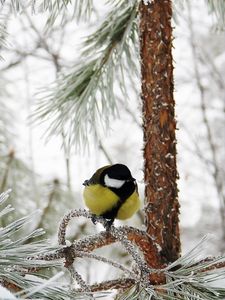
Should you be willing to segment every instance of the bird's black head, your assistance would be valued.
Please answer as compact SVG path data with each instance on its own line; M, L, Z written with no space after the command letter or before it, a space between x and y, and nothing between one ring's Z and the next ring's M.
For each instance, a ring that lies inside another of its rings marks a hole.
M127 166L126 166L122 164L114 164L105 169L104 170L101 175L101 180L104 185L111 187L118 188L122 187L125 182L134 181L136 180L132 177L132 176L130 171Z
M110 178L121 180L127 180L132 179L132 176L130 171L126 165L120 164L115 164L111 166L106 170L106 175L107 173Z

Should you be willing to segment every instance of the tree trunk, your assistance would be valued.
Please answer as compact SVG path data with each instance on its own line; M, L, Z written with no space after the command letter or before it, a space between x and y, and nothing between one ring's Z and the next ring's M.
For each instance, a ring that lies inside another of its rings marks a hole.
M174 109L173 88L172 40L172 32L171 21L172 9L170 0L151 0L148 4L140 3L140 43L142 90L143 112L144 154L145 163L144 167L146 188L145 193L146 198L145 209L147 232L155 242L161 254L162 260L166 264L175 260L179 257L180 253L179 218L179 205L177 197L178 191L176 182L178 175L176 165L176 139L175 135L176 125Z

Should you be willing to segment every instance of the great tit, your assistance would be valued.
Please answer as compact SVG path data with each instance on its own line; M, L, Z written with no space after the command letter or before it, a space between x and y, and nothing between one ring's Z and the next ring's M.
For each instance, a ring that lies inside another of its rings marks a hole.
M101 216L106 219L106 229L109 229L115 219L124 220L130 218L140 207L140 202L136 180L132 176L130 171L126 165L120 164L114 164L105 166L97 170L89 180L85 180L83 184L85 186L83 194L84 200L86 205L92 213L98 216Z

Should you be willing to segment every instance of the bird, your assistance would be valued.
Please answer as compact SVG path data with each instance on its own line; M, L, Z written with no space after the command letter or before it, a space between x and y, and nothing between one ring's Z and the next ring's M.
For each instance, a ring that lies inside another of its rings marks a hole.
M84 202L92 214L98 216L102 216L105 220L105 226L106 230L109 230L115 219L123 220L127 219L131 217L139 210L140 206L140 201L136 179L132 177L131 173L128 167L124 164L116 163L118 164L108 165L100 168L92 175L90 179L84 181L83 185L85 186L83 193ZM93 217L92 221L95 223L95 219Z

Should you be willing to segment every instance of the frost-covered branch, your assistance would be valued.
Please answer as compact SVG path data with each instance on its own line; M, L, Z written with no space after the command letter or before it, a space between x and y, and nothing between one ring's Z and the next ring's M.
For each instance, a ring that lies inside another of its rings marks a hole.
M52 247L45 241L26 243L26 241L43 233L38 229L29 235L13 241L11 237L27 223L33 216L17 220L1 229L0 232L0 272L5 276L0 276L1 284L14 292L19 291L18 296L33 295L45 298L48 294L48 299L65 299L64 295L70 291L71 299L74 296L82 297L79 299L93 299L93 296L104 291L115 289L119 289L125 292L127 296L130 300L138 295L141 297L153 296L157 299L182 299L183 296L201 300L223 299L225 292L223 288L209 287L208 283L212 283L219 279L225 279L225 257L199 259L197 258L201 250L203 241L198 244L193 250L179 258L178 260L162 269L154 269L149 267L146 263L143 248L139 243L145 239L146 235L145 231L126 226L121 226L117 228L113 226L110 231L105 231L95 235L74 241L70 246L66 246L66 230L69 222L72 218L81 216L90 219L94 216L84 210L73 210L64 217L59 227L59 240L62 246ZM75 265L75 261L77 257L85 259L94 259L110 265L123 272L125 278L119 278L101 282L96 284L88 285L77 271ZM130 270L119 263L110 260L95 254L90 253L92 250L115 241L119 241L134 260L136 265L135 270ZM39 273L43 268L62 267L62 259L66 262L64 265L69 271L71 279L71 285L63 285L58 283L57 279L60 274L52 278L39 277ZM9 191L0 195L0 202L2 203L8 199ZM11 207L7 206L1 213L1 216L11 212ZM104 218L97 217L97 221L104 225ZM30 279L23 276L32 272L34 274ZM154 275L158 277L158 281L154 280ZM54 293L58 293L59 297L54 296ZM167 298L168 292L172 298ZM145 276L149 273L149 278ZM76 288L78 284L81 288ZM117 299L121 299L118 294Z
M26 3L26 9L30 8L32 13L47 11L49 12L49 22L51 21L50 25L54 25L53 24L56 19L60 14L64 13L64 10L68 7L73 10L74 15L78 20L84 18L82 19L86 19L91 16L90 15L93 9L93 1L91 0L74 0L72 4L71 5L71 1L67 0L43 0L39 1L33 0ZM23 11L24 7L24 3L19 0L1 0L0 6L7 5L9 5L14 11L15 12L19 12Z
M92 292L94 292L105 291L114 289L119 290L126 290L131 287L135 285L135 280L131 278L120 278L118 279L110 280L95 284L89 286ZM78 289L75 291L79 292L82 290Z
M215 14L217 18L219 27L222 29L224 29L225 23L225 4L224 0L216 0L218 1L210 0L206 0L206 2L212 13L216 13Z
M177 294L184 295L193 294L195 289L199 294L201 289L199 284L203 279L208 280L214 280L218 277L223 277L223 271L225 267L225 257L215 258L207 258L203 260L196 260L200 248L198 244L190 253L183 256L173 263L163 269L151 269L142 259L140 255L131 243L131 240L135 242L134 238L129 240L132 236L139 236L139 239L136 238L136 242L140 250L142 249L138 242L147 235L145 232L134 228L125 226L116 228L113 225L109 232L101 232L93 236L87 237L74 242L70 247L65 247L61 254L65 253L65 258L68 259L66 265L71 267L76 257L87 257L95 259L99 259L110 264L107 260L99 258L94 255L85 252L89 252L93 250L116 241L120 241L124 246L127 252L131 255L139 269L139 274L135 275L124 269L124 273L130 276L126 278L121 287L125 285L126 289L137 284L140 285L146 294L155 295L157 299L162 296L160 291L165 290L165 292L176 290ZM84 210L72 210L63 219L59 228L59 242L66 245L66 228L69 222L72 218L82 216L92 220L93 215ZM88 287L93 291L111 288L120 285L118 280L113 280L106 283L102 283ZM225 291L216 292L216 288L207 293L211 297L215 292L220 297ZM96 220L104 225L104 219L98 216ZM114 267L122 267L114 265ZM148 274L149 278L145 276ZM201 278L199 280L195 278ZM138 276L140 276L138 281Z
M81 54L82 59L78 61L74 67L60 77L48 90L43 92L43 97L40 93L41 98L34 113L34 120L39 121L52 120L48 132L49 135L54 134L59 134L62 126L65 128L65 134L70 143L77 146L86 144L91 131L94 135L98 137L99 126L107 129L110 115L115 117L118 113L114 92L115 81L119 78L121 84L124 80L123 65L130 64L129 72L135 69L135 65L133 59L137 43L137 28L136 24L137 8L137 1L123 1L116 5L98 29L86 39L83 52ZM125 91L122 87L126 84L119 85L123 92ZM117 76L113 73L118 69ZM95 49L95 55L93 55L93 49Z

